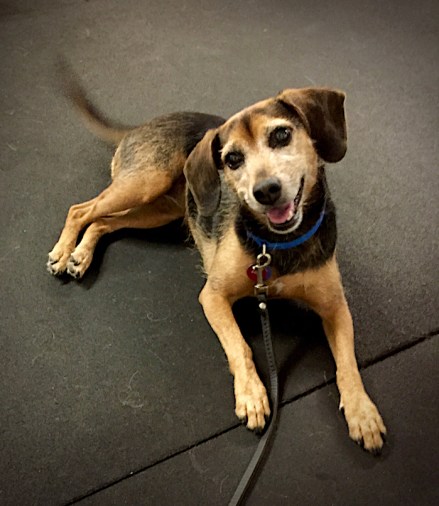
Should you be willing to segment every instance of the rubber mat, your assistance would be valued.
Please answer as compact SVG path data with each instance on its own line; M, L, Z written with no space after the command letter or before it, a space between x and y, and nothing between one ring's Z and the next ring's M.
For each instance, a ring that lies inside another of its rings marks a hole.
M436 504L439 498L437 456L439 439L437 430L432 430L439 414L437 403L433 402L439 385L436 358L439 351L438 337L369 367L362 373L366 384L384 416L389 432L382 455L378 458L368 454L348 438L344 418L337 410L338 396L334 385L325 387L282 408L278 429L272 450L245 505L288 505L299 504L304 506L351 505L367 506L375 502L389 506L405 504L424 506ZM83 506L145 504L203 504L222 505L227 504L256 446L256 437L241 427L208 441L80 502Z

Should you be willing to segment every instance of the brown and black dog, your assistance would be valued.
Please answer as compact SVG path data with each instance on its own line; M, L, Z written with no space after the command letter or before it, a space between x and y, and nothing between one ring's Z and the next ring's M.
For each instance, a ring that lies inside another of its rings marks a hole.
M386 430L379 412L364 389L355 357L353 323L346 300L335 255L336 233L335 209L328 190L323 163L341 161L346 151L345 95L337 90L322 88L287 89L275 96L252 105L226 120L217 116L197 113L177 113L157 118L142 126L130 129L112 127L89 102L77 80L64 68L66 91L92 131L100 137L117 145L111 167L112 183L96 198L70 208L61 236L49 255L48 270L56 276L66 272L76 278L81 278L91 263L95 246L102 235L123 228L152 228L185 216L201 257L207 280L199 298L207 319L224 348L234 380L237 417L246 420L249 429L262 429L271 411L266 391L257 373L250 348L244 340L232 313L232 306L238 299L253 295L254 284L245 273L261 250L260 244L266 244L272 259L272 277L267 281L269 297L302 300L321 317L337 369L337 382L350 436L370 451L378 451L383 445L382 435ZM315 233L295 248L281 248L311 231ZM85 229L82 239L77 243L79 234Z

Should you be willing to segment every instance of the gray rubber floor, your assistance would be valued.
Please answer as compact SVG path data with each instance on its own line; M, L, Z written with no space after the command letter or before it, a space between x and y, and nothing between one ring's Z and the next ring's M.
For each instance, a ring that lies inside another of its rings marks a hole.
M90 271L82 282L55 280L45 270L46 255L56 241L69 206L95 196L108 183L111 151L87 133L54 86L53 69L57 54L65 54L83 78L94 101L114 119L135 125L159 114L179 110L193 110L228 115L283 88L316 85L332 86L346 90L349 137L347 158L327 170L339 217L338 256L356 328L357 354L367 389L378 405L390 432L382 457L371 457L349 440L334 383L334 367L317 316L284 302L272 303L271 314L281 378L283 401L276 441L247 504L262 505L427 505L439 503L438 367L439 301L439 180L438 173L439 5L437 1L271 0L218 1L14 0L0 2L0 203L0 505L188 505L227 504L259 439L237 423L233 410L232 380L220 345L205 320L196 298L203 283L197 267L199 260L179 223L158 231L123 231L102 240ZM254 300L237 303L236 314L265 381L267 372Z

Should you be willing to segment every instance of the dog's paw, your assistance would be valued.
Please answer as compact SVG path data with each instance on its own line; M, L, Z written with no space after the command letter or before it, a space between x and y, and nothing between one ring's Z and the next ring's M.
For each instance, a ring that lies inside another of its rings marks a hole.
M82 278L84 274L90 265L93 257L92 253L84 248L77 247L70 256L67 263L67 273L71 276L76 279Z
M253 430L263 430L266 423L266 417L270 417L270 408L266 390L256 372L250 373L246 372L243 374L235 374L235 393L236 405L235 412L239 419L246 423L248 429Z
M56 276L63 274L66 270L69 257L71 252L68 250L56 245L53 249L48 256L48 260L46 265L49 273Z
M365 449L373 453L379 453L383 445L383 440L382 436L386 434L387 431L382 419L375 405L370 399L367 394L364 392L349 399L342 399L340 405L340 409L344 408L344 413L348 425L350 437L359 444L362 444Z

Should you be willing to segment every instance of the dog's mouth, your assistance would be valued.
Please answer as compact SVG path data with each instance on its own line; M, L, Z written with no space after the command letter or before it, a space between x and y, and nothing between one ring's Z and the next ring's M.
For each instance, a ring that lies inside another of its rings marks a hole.
M276 231L289 231L296 225L299 220L299 214L298 212L300 203L303 195L304 185L304 178L302 176L299 189L293 201L281 206L274 207L267 211L266 215L269 221L270 227Z

